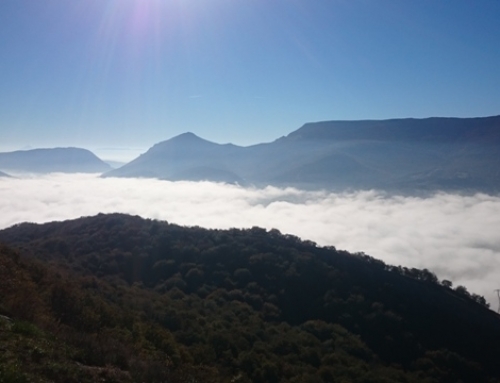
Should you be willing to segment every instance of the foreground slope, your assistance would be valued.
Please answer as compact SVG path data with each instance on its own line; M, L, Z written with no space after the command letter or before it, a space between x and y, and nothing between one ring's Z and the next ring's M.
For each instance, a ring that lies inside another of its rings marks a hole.
M55 381L92 381L91 373L115 376L114 381L150 381L333 382L337 381L366 382L488 382L499 381L500 317L487 308L484 299L460 287L454 290L447 281L443 286L430 271L390 266L362 254L350 254L332 247L322 248L293 236L257 228L245 230L209 230L185 227L118 214L112 214L41 225L23 224L0 231L0 240L19 250L21 256L11 249L2 248L0 271L1 314L13 318L14 327L0 333L6 339L10 357L0 359L0 370L22 375L15 367L15 362L24 361L27 375L56 376L51 368L43 369L56 359L60 371ZM18 342L20 336L35 348L27 354ZM50 335L55 333L62 344L57 347ZM34 309L26 310L26 298Z
M18 172L39 173L61 172L68 173L75 173L79 172L86 173L100 173L108 171L112 168L88 150L79 148L54 148L52 149L35 149L0 153L0 169L8 171Z

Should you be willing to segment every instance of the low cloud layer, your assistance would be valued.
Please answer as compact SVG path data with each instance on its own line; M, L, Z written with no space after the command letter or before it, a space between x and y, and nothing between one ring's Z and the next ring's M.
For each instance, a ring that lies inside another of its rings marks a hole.
M338 194L269 187L262 189L246 189L236 186L211 183L174 182L140 179L101 179L94 175L54 175L0 180L0 229L25 221L38 223L75 218L103 213L122 212L184 225L212 228L251 227L277 228L281 231L314 241L321 245L329 245L355 252L362 251L390 264L431 269L442 279L450 279L457 285L465 285L469 291L484 295L496 311L498 302L493 290L500 287L500 197L481 194L466 196L450 194L437 194L431 197L389 197L375 191Z

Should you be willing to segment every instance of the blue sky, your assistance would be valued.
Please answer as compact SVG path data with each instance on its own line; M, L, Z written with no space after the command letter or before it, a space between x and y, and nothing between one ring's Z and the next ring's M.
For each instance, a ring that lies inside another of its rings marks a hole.
M500 115L500 0L461 1L420 0L416 1L372 0L1 0L0 5L0 150L12 150L27 147L78 146L92 148L145 148L188 130L215 142L245 145L272 140L289 133L307 122L321 120L445 116L470 117Z

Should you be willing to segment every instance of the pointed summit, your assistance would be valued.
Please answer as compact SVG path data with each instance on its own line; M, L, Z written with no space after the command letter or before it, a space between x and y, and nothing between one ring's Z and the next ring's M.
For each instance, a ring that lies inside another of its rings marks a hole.
M208 142L195 134L191 132L185 132L170 139L169 141L175 141L180 142L178 141L187 142L191 142L204 141Z
M181 134L180 134L172 138L173 139L201 139L201 138L192 132L186 132Z
M191 132L187 132L156 144L139 157L118 169L112 170L103 176L108 177L112 176L121 177L149 177L173 180L215 180L220 182L243 183L242 179L230 169L228 158L236 151L241 149L233 145L223 145L203 139Z
M158 153L162 152L164 154L173 150L176 151L180 150L184 151L205 149L207 148L216 147L220 145L206 140L202 138L191 132L186 132L174 137L156 144L151 148L149 149L148 153Z

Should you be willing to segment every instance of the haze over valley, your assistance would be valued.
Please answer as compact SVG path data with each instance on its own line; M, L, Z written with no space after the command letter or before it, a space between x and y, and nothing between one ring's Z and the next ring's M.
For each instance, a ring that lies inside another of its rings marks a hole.
M2 179L0 183L0 227L5 228L21 222L47 222L89 216L101 213L122 212L190 226L197 225L210 228L253 227L272 228L326 245L357 252L363 252L391 264L429 269L437 273L440 278L452 280L456 285L465 285L473 292L483 295L496 308L496 298L494 294L500 269L500 241L496 232L500 222L500 197L481 193L469 195L441 193L425 197L400 196L374 191L339 193L323 191L307 191L291 188L245 188L241 186L210 182L166 181L152 179L100 178L98 174L51 174L24 178Z

